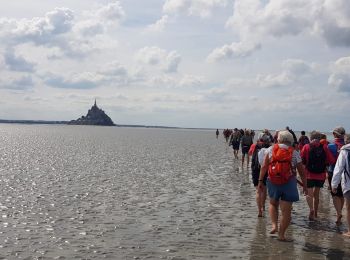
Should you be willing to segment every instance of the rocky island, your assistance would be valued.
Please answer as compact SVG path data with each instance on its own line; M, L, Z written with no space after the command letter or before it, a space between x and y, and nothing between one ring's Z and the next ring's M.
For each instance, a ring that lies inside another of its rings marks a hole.
M76 120L72 120L68 122L68 124L73 125L92 125L111 126L115 126L115 125L111 119L102 109L98 108L97 104L96 103L96 98L93 106L88 111L87 115L81 117Z

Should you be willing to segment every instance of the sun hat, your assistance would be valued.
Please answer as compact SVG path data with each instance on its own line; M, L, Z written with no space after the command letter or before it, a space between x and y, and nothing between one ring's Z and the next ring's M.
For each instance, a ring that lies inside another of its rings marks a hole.
M262 134L264 135L259 136L259 141L266 143L269 143L271 141L269 136L266 134Z
M334 128L332 132L333 133L337 134L337 135L341 136L345 134L345 130L342 126L338 126Z

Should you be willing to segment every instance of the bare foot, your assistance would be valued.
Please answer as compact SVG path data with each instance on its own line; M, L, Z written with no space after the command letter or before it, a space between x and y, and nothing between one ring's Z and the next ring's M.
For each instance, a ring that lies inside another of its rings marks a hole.
M350 231L347 232L343 233L342 234L342 235L350 238Z
M342 215L338 215L340 216L337 216L337 218L336 222L335 222L337 226L341 225L342 221L341 223Z
M278 240L282 242L293 242L293 239L288 239L284 237L279 237Z
M309 220L311 221L315 220L315 214L314 210L311 210L309 214Z
M276 234L278 231L279 230L275 227L274 226L270 232L270 234Z

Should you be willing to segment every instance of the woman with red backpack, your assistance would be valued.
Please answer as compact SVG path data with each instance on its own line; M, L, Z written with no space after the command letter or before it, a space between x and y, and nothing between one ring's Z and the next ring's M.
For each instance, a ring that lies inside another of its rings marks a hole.
M297 187L296 171L298 170L298 172L303 182L303 190L305 195L307 195L306 180L304 173L304 169L300 155L293 147L294 139L292 134L288 131L280 131L278 134L278 143L268 149L262 166L260 172L258 188L263 189L263 181L266 174L268 172L267 186L270 199L270 203L269 212L272 224L272 229L270 234L274 234L278 232L278 238L282 241L287 241L285 234L291 220L292 203L299 200L299 195ZM278 227L278 212L279 206L281 209L281 217L280 224Z

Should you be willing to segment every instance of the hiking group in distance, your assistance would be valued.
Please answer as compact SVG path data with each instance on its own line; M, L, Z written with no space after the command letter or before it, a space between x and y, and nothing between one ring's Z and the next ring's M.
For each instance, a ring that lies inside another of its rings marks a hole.
M251 166L252 181L256 191L256 200L258 211L258 217L263 217L267 194L269 198L269 211L272 227L270 234L277 234L280 241L291 241L285 237L285 233L291 221L292 204L299 200L298 184L306 198L309 211L308 217L311 222L317 220L320 197L320 190L327 181L337 216L335 222L338 227L342 224L342 211L345 204L346 209L348 229L343 235L350 238L350 134L346 134L344 127L339 126L332 129L333 140L327 140L327 135L318 131L311 131L308 137L303 130L299 138L288 126L285 130L277 131L272 135L268 129L264 129L258 136L254 144L255 132L248 129L244 130L235 128L234 130L224 129L223 135L227 143L232 146L234 159L238 159L239 148L242 154L241 163L243 168L246 159L247 167ZM217 139L219 135L218 129L216 135ZM252 157L250 165L250 157Z

